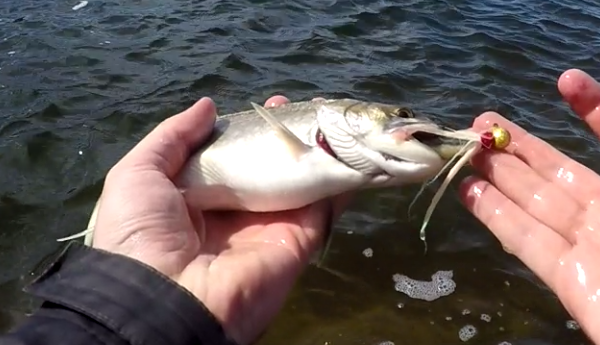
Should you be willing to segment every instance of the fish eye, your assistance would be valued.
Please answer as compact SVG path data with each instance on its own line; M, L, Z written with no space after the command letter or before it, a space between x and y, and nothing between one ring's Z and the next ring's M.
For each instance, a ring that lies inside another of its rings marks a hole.
M413 111L408 108L401 107L401 108L394 109L392 112L392 116L396 117L405 118L414 118L414 114Z

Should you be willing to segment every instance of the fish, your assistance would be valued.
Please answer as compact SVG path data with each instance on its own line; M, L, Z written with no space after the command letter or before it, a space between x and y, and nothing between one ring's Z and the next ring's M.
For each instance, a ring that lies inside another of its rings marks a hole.
M364 101L355 99L317 99L310 101L292 102L273 108L265 108L253 102L250 110L219 116L209 140L191 155L174 182L183 194L190 208L206 211L233 210L256 212L273 212L300 208L324 199L348 192L374 188L386 188L426 182L437 176L443 168L477 136L468 129L460 130L446 127L432 117L417 113L407 105ZM85 244L91 246L98 205L97 201L86 231L57 240L64 241L85 236ZM326 249L331 241L331 229L328 228Z

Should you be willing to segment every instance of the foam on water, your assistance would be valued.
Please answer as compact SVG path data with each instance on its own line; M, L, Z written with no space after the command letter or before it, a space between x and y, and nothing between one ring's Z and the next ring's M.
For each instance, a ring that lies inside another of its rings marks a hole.
M580 328L580 327L577 321L573 320L568 320L567 319L566 324L567 329L574 330L579 330Z
M418 299L428 301L432 301L444 296L447 296L454 292L457 284L452 279L453 271L438 271L431 276L432 280L430 281L419 281L400 274L394 274L393 279L395 283L395 290L401 292L414 299Z
M470 325L466 325L459 330L458 334L461 341L465 342L469 340L474 337L477 333L477 330L475 326L468 324Z

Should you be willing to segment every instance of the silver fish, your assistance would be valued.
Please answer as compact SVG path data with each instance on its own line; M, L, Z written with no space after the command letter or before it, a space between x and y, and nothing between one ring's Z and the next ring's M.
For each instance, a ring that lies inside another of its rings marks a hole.
M425 116L416 115L409 107L347 99L335 99L290 103L274 108L266 109L252 102L254 109L218 117L211 139L191 156L175 181L190 205L201 210L242 210L256 212L266 212L296 209L326 198L347 192L370 188L397 186L424 182L434 177L453 156L466 144L467 140L434 134L446 130ZM85 245L91 245L96 213L94 209L87 231L58 240L68 240L86 235Z

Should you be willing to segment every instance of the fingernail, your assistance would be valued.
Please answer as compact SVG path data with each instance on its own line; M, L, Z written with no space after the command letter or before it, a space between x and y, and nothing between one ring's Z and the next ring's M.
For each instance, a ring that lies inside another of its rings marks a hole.
M466 189L462 189L466 192L466 195L470 196L481 197L483 193L482 185L478 183L481 180L475 176L472 175L467 177L462 181L461 185L461 189L464 188Z
M467 176L462 182L461 184L467 185L469 184L473 184L477 179L476 177L471 175L472 176Z
M276 107L277 106L276 102L270 102L268 105L268 107Z

